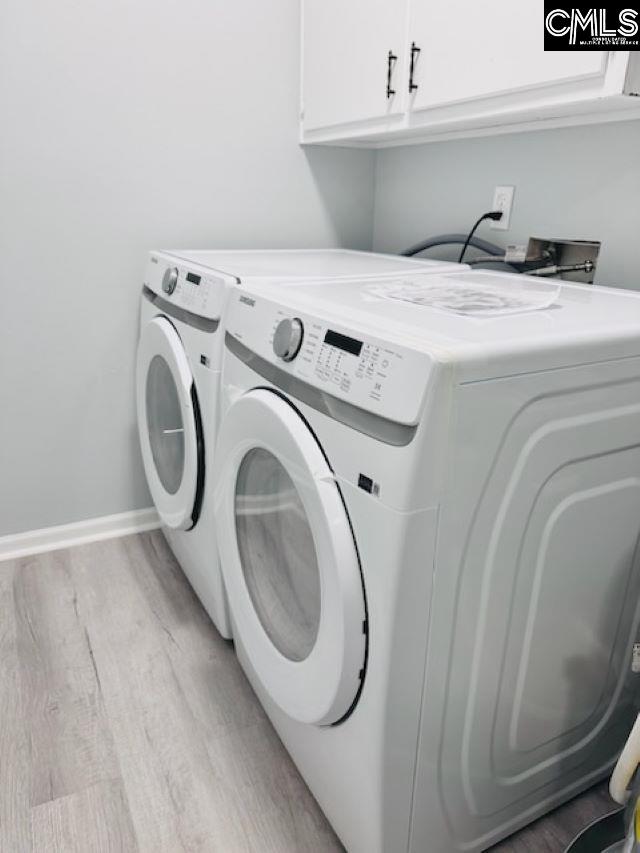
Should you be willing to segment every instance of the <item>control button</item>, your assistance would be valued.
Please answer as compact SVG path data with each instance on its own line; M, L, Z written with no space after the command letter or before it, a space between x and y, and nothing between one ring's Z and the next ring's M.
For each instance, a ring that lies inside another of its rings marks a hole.
M176 267L168 267L165 271L162 281L162 289L166 294L171 295L174 291L178 282L179 272Z
M288 318L280 321L276 327L273 339L273 350L277 356L287 362L293 360L298 353L302 344L304 332L303 323L299 318Z

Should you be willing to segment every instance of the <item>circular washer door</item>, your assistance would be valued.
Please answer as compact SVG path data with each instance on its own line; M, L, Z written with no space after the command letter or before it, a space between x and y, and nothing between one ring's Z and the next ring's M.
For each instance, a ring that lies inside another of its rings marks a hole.
M364 674L366 647L366 607L360 565L349 521L335 477L314 435L296 410L277 394L264 388L248 392L232 405L222 423L216 450L216 519L222 567L236 636L241 642L255 672L267 693L290 717L303 722L321 725L335 723L347 713L357 696Z
M198 504L199 472L203 463L197 412L194 407L193 390L193 379L186 354L179 336L173 325L165 317L156 317L144 327L139 343L137 362L137 404L139 435L144 466L149 488L162 522L170 528L186 530L194 524L194 510Z

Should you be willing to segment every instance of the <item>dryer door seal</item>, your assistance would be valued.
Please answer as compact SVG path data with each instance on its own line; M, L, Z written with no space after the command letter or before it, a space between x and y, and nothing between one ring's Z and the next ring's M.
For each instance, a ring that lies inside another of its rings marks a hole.
M352 708L364 677L367 631L365 597L357 549L339 486L314 434L297 410L276 392L257 388L238 399L227 412L221 427L216 451L216 521L224 576L236 637L265 691L292 719L323 726L339 721Z
M156 317L144 327L139 341L137 364L137 404L139 435L144 466L149 488L162 522L171 529L186 530L192 526L200 479L199 472L203 463L192 393L193 379L186 354L177 331L167 318Z

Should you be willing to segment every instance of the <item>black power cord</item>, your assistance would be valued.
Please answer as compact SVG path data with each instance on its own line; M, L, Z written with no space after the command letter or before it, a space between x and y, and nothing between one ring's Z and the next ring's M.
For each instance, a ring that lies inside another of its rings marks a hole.
M495 221L499 221L503 215L502 211L495 210L484 213L475 223L467 236L467 237L459 256L458 262L461 263L463 259L469 244L475 232L479 226L484 220L489 219Z

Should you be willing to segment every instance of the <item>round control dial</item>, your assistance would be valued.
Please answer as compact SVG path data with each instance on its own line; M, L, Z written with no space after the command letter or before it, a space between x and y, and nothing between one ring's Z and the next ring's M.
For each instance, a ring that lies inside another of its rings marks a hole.
M174 291L178 282L179 272L176 267L168 267L165 272L162 281L162 289L166 294L171 295Z
M293 318L289 319L283 319L276 328L273 340L273 348L276 355L280 358L287 362L293 360L300 350L303 338L304 330L302 321L298 318Z

